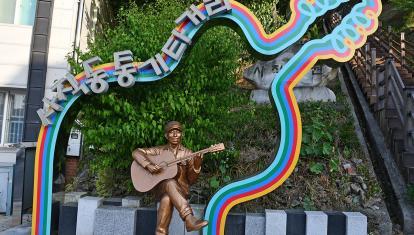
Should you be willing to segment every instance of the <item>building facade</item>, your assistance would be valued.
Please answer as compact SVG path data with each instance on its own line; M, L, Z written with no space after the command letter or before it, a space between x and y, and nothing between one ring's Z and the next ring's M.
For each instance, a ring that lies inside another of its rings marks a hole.
M34 152L41 123L35 111L43 106L42 100L44 96L51 97L53 93L51 89L52 84L71 70L66 57L72 54L76 46L83 51L87 50L88 41L93 40L94 35L102 29L102 25L111 20L111 12L107 0L2 0L0 4L0 62L0 120L0 182L7 182L2 178L13 176L14 193L13 197L15 201L23 200L23 210L30 208L32 195ZM0 184L0 194L9 196L0 197L0 214L4 204L8 211L11 207L10 186ZM9 171L7 175L2 173L6 167ZM24 154L20 154L23 150Z

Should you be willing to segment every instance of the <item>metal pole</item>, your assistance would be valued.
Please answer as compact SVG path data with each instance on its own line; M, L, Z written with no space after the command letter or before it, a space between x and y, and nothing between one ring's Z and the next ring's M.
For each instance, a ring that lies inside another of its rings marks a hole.
M371 62L370 69L371 75L371 95L370 100L373 103L377 104L377 91L378 87L377 78L377 73L376 68L377 70L376 63L376 48L371 48Z
M400 39L401 45L401 67L403 68L405 65L405 46L406 48L405 43L405 34L403 31L401 34L401 41Z

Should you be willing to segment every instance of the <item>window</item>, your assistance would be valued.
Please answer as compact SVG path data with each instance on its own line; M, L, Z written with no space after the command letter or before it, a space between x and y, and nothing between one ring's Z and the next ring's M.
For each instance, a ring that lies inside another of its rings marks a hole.
M36 8L36 4L37 0L0 0L0 23L16 24L23 25L33 25L35 16Z
M9 95L10 103L9 101L10 107L9 113L10 111L10 113L7 125L8 127L8 131L7 136L8 134L7 142L10 143L17 143L21 142L22 138L24 119L24 113L25 105L24 100L25 96L21 94L11 94Z
M5 101L6 93L2 92L0 92L0 133L2 133L4 122L3 123L4 117L5 105ZM0 137L0 142L2 139L0 135Z
M25 94L17 92L0 91L0 136L1 138L0 145L18 143L22 142L23 129L24 121L25 99Z

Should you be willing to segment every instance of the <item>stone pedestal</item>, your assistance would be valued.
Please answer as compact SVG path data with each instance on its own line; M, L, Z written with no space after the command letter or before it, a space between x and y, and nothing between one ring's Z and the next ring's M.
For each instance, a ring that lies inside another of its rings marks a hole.
M328 231L328 217L325 213L318 211L306 211L306 235L327 235Z
M268 235L286 235L287 230L286 229L287 219L287 215L285 211L281 210L266 210L265 213L265 221L266 219L265 226L265 234Z
M136 235L143 235L154 234L155 232L156 225L157 213L156 208L138 208L137 212L136 225L137 228Z
M78 205L77 223L76 230L76 235L93 235L94 228L95 212L98 207L102 205L103 198L99 197L91 197L87 196L80 199Z
M286 210L285 212L287 213L287 217L286 234L306 234L306 216L304 211L302 210Z
M95 210L94 235L136 235L136 222L137 210L133 208L120 207L116 206L103 206Z
M61 204L59 219L59 235L71 235L76 234L76 230L78 205L76 202L70 202L62 205Z
M263 214L248 214L250 213L246 214L245 229L245 234L248 235L265 235L265 232L266 220Z
M364 215L358 212L343 212L346 216L346 227L347 235L352 235L356 234L361 235L366 235L367 233L367 217Z
M233 214L228 214L227 216L225 228L225 234L238 234L242 235L245 234L245 215L240 213L231 213Z

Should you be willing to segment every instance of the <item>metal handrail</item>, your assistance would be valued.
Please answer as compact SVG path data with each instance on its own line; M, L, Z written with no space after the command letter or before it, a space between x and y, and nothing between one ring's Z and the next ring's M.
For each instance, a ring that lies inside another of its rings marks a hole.
M409 85L412 80L403 79L402 74L407 73L401 68L406 68L410 74L414 74L414 43L406 41L405 34L398 35L389 28L382 27L380 22L377 32L370 36L368 40L372 44L356 50L348 68L352 69L359 82L362 89L374 113L377 120L380 124L386 138L397 155L404 154L404 151L414 154L414 107L414 86ZM337 21L337 13L332 13L330 19L325 21L324 28L332 30ZM403 147L399 148L393 144L395 140L402 140L397 138L403 138ZM403 169L406 167L413 167L402 161L396 163ZM391 129L398 130L399 134L398 137L394 133ZM347 11L347 6L345 5L340 11ZM396 156L396 158L400 159L404 156ZM396 64L402 65L397 68ZM377 56L385 54L387 56ZM390 120L391 117L396 120Z
M398 86L400 89L400 91L403 91L405 89L405 85L398 71L394 62L394 61L391 60L387 63L389 63L389 66L391 70L392 74L391 76L393 77L396 82L398 82Z

